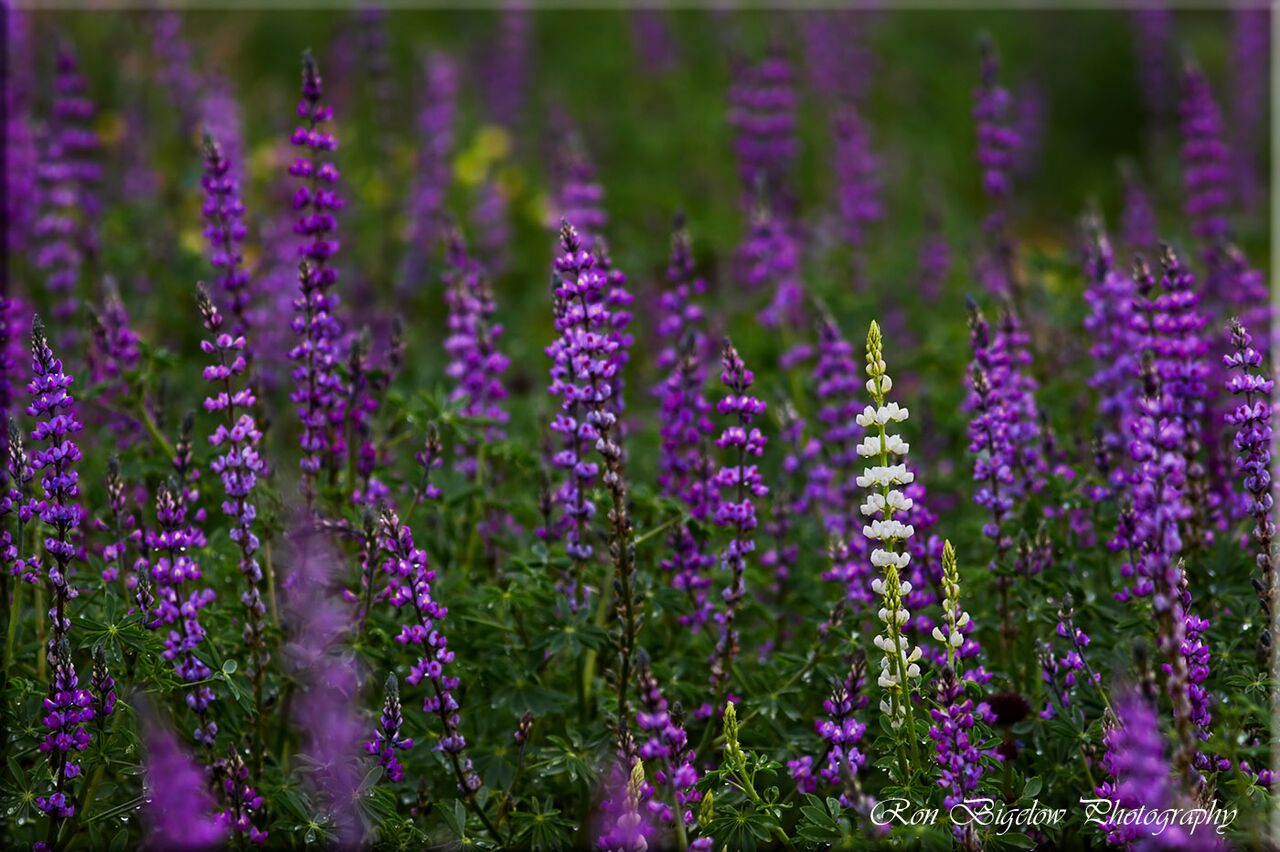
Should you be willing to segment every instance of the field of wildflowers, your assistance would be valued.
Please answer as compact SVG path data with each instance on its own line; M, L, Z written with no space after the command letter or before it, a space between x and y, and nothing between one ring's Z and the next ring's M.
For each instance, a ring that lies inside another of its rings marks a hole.
M45 850L290 849L1261 849L1270 847L1276 547L1271 474L1273 334L1267 278L1270 15L1265 9L1032 11L435 10L34 10L5 3L5 288L0 300L1 847Z

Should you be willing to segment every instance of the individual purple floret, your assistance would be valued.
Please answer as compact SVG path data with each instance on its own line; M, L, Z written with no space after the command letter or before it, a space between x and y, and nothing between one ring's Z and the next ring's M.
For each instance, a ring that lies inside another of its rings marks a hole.
M1256 560L1260 575L1255 584L1265 612L1270 612L1271 593L1275 586L1273 499L1272 477L1270 472L1272 437L1272 394L1275 382L1263 376L1264 361L1260 352L1254 348L1251 334L1240 322L1233 320L1231 324L1231 337L1234 351L1223 358L1223 363L1232 373L1226 387L1237 400L1235 408L1225 416L1226 422L1236 429L1233 443L1237 471L1242 477L1248 512L1254 522L1252 533L1258 545Z
M985 37L981 44L981 77L979 86L975 89L973 113L977 136L977 157L981 172L982 188L989 200L989 211L983 222L986 245L985 255L979 262L980 277L987 290L996 295L1008 295L1015 285L1015 263L1013 242L1008 232L1008 203L1011 192L1011 173L1016 152L1021 142L1017 132L1011 125L1012 98L1008 89L999 83L999 62L992 42Z
M95 111L93 103L85 96L86 82L79 74L75 54L65 46L58 51L54 102L43 155L37 173L41 189L42 209L33 233L41 245L35 256L35 266L45 273L45 282L53 301L53 316L66 340L63 345L74 342L73 331L79 306L78 289L86 256L96 253L96 227L97 203L92 191L102 175L95 160L100 144L97 136L90 127Z
M444 205L453 175L451 160L455 143L455 125L457 108L458 70L453 60L444 53L432 53L423 67L424 94L417 127L420 142L415 179L409 198L405 279L401 284L406 292L414 292L424 284L428 266L427 259L434 256L442 239L447 213Z
M705 356L708 349L703 312L698 300L705 290L705 281L696 274L688 233L679 222L672 238L672 252L667 271L667 286L659 297L657 333L663 344L655 360L666 376L651 392L659 401L659 431L661 447L658 463L658 485L663 495L682 501L692 520L705 524L714 510L715 492L710 486L711 466L707 451L713 426L709 416L711 407L703 392L706 376ZM713 583L709 572L715 561L703 538L696 536L686 523L675 525L667 540L668 555L661 566L672 574L672 585L687 594L692 612L680 616L681 623L697 631L711 613L706 591Z
M395 674L390 674L385 685L385 698L378 728L375 730L373 738L365 743L365 749L368 754L377 756L378 763L392 782L398 782L404 780L404 770L396 755L397 750L407 750L412 748L414 744L413 738L402 736L403 720L398 683Z
M761 61L743 70L730 90L729 122L734 131L741 183L746 199L765 198L774 206L785 208L790 204L788 185L789 172L799 150L795 135L796 119L796 96L791 64L780 52L773 51Z
M495 304L484 271L478 262L469 257L459 232L451 234L446 251L445 298L448 309L448 332L443 345L449 360L445 373L455 383L449 400L460 405L459 415L477 420L473 438L464 441L458 468L473 479L478 471L478 443L488 444L505 439L508 416L504 403L508 395L502 377L510 362L499 348L503 330L502 324L494 321Z
M751 534L757 525L754 501L769 494L756 464L749 461L762 456L767 440L753 421L765 413L767 405L748 393L755 378L731 343L726 340L722 355L721 382L729 392L717 404L717 412L731 422L716 440L716 446L729 452L732 461L718 468L711 482L722 494L713 519L716 524L731 531L731 538L721 553L721 567L730 572L730 581L723 593L724 609L716 613L715 619L721 630L711 662L711 682L719 700L727 689L732 673L733 663L739 648L738 635L734 622L746 592L745 577L748 556L756 548Z
M203 770L182 747L172 733L153 719L145 725L143 772L146 795L143 811L148 829L149 844L157 848L210 849L221 845L227 833L227 826L215 816L215 804Z
M209 245L210 263L218 273L218 283L228 300L233 320L233 332L242 336L248 332L251 296L249 274L244 267L243 246L247 230L242 220L245 209L240 197L239 183L232 173L232 165L218 140L208 133L204 141L204 172L201 183L205 193L202 211L205 221L204 234Z
M1232 200L1230 152L1223 138L1223 120L1208 80L1199 68L1190 65L1185 71L1179 110L1182 142L1183 177L1186 194L1184 208L1194 234L1202 241L1204 256L1211 268L1212 277L1213 258L1219 249L1219 242L1230 235L1230 226L1226 213Z
M306 124L292 131L291 142L301 152L289 166L289 174L301 181L293 196L293 207L299 214L293 230L304 239L297 253L303 259L299 270L300 294L294 303L296 313L291 326L301 341L288 354L296 363L293 374L296 386L291 396L302 424L302 490L309 509L315 500L315 480L324 464L336 465L344 458L345 448L341 427L345 419L345 394L336 368L340 360L341 323L336 316L338 297L331 292L339 274L331 262L340 245L334 237L337 211L344 206L335 189L339 176L335 165L321 158L338 147L335 136L322 128L332 119L333 108L322 104L322 82L315 61L309 52L303 55L302 96L296 111Z

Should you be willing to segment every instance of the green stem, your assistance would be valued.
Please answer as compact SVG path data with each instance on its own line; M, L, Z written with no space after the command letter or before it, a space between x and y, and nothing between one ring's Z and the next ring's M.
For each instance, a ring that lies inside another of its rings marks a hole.
M24 584L18 582L15 586L10 604L4 653L3 669L6 677L14 658L17 627L20 616L20 600Z
M165 437L156 424L151 414L147 409L145 404L140 402L137 408L139 416L152 439L172 463L176 458L176 453L173 447Z

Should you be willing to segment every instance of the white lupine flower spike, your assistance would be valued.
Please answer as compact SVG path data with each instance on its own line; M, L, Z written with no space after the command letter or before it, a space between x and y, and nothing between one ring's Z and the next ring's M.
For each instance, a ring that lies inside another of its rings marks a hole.
M879 705L898 734L898 754L903 784L909 776L908 750L914 763L919 766L919 755L912 708L913 682L920 678L922 649L912 646L901 630L910 617L903 600L912 591L911 583L900 580L900 573L911 561L904 544L914 535L914 527L893 518L896 513L910 509L914 503L898 488L913 483L914 475L904 463L910 445L900 435L888 432L888 425L907 421L908 410L884 398L893 386L883 357L880 327L873 320L868 333L866 348L867 389L874 401L855 420L870 432L855 449L869 464L856 480L859 487L871 489L860 509L868 519L862 534L875 544L870 561L882 574L872 582L872 589L883 601L877 615L885 630L874 637L874 644L883 654L877 683L886 695Z

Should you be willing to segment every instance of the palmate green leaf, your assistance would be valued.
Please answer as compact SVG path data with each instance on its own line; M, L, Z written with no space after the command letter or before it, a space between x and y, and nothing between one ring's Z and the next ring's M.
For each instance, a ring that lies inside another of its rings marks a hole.
M548 797L543 799L535 798L527 802L528 810L517 810L513 816L513 821L515 828L514 839L520 847L536 852L564 849L571 844L574 832L574 822L564 817L559 810L554 807L551 799Z

